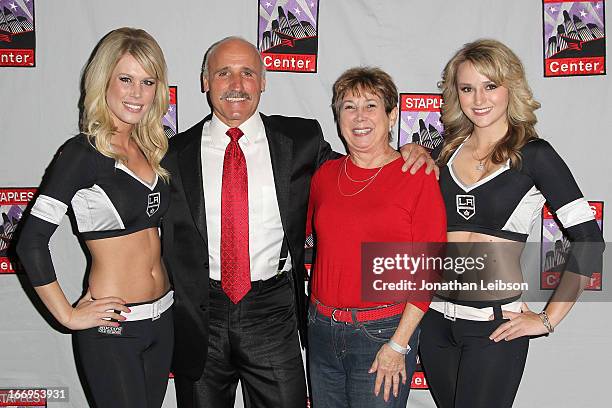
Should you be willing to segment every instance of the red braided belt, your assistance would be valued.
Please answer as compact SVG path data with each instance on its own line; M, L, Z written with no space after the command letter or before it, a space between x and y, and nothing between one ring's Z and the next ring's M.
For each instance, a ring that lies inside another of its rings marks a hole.
M321 303L313 297L311 297L311 302L316 305L317 311L323 315L337 322L352 323L372 321L395 316L403 313L406 305L405 303L399 303L370 308L337 308L325 305ZM355 322L353 318L353 312L355 312Z

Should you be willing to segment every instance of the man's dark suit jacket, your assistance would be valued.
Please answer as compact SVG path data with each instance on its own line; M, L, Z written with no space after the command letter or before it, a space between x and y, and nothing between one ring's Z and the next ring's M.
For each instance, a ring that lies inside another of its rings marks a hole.
M171 174L171 197L170 208L163 218L162 227L163 258L175 291L174 315L175 339L173 370L175 374L196 380L201 377L207 355L209 314L209 260L205 206L202 181L201 142L203 124L211 119L210 115L190 129L172 137L167 155L161 163ZM335 156L328 143L324 140L320 126L316 120L278 116L262 116L269 146L276 191L282 224L292 263L291 282L295 296L296 313L302 338L304 333L305 313L304 279L305 275L304 256L305 227L311 177L317 168L326 160Z

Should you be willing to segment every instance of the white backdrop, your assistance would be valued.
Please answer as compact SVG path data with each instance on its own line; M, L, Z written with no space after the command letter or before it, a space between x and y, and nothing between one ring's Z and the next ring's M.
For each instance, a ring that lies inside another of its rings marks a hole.
M268 73L266 90L261 101L261 112L316 118L321 122L326 138L336 150L342 151L330 108L332 83L345 68L357 65L376 65L391 73L401 92L436 92L442 66L462 44L483 36L505 41L523 60L532 89L543 107L538 111L538 132L553 144L570 166L586 198L612 203L609 178L612 168L609 151L612 145L608 133L612 126L612 83L607 76L556 78L543 78L542 49L542 3L538 0L366 0L321 0L319 15L319 57L317 74ZM98 40L112 29L123 26L141 27L153 35L163 48L168 63L170 83L178 86L179 130L185 130L210 112L204 95L200 93L199 71L203 54L211 43L227 35L239 35L256 42L259 3L255 0L198 1L126 0L85 1L69 0L36 0L36 68L0 68L0 133L2 152L0 160L0 187L37 186L53 154L66 139L77 133L80 72ZM609 367L612 363L609 317L612 307L609 303L581 303L575 309L552 336L532 341L525 374L514 406L521 407L609 407ZM71 345L71 336L52 329L34 308L14 274L0 277L0 387L66 386L71 390L68 404L52 403L48 406L87 407L76 372ZM66 219L52 239L53 256L61 285L72 302L81 294L85 260ZM434 407L428 391L412 391L409 407ZM171 381L164 406L175 406L174 389ZM530 240L539 240L539 228L535 230ZM604 289L609 281L604 274Z

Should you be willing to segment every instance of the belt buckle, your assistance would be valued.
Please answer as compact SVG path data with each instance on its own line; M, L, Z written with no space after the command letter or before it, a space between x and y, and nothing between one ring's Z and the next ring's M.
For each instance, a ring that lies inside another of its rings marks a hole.
M456 304L449 302L444 302L444 318L451 321L456 321ZM449 305L451 305L451 303L453 307L452 310L452 316L449 312L450 308Z
M161 300L157 301L152 304L152 321L154 321L160 318L161 312Z
M335 317L335 312L340 310L341 309L334 308L331 313L331 318L334 322L339 323L340 323Z

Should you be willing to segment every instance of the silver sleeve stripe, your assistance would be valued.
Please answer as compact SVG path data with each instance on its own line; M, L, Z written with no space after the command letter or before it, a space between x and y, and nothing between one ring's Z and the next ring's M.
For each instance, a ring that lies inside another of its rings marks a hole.
M501 230L515 232L525 234L529 234L538 217L545 200L540 191L534 186L523 196L523 197L510 216Z
M594 214L588 202L583 198L579 198L559 208L555 213L557 217L565 228L567 228L589 221L594 220Z
M105 231L119 229L125 229L124 224L117 210L104 190L99 185L95 184L93 186L85 189L78 190L75 194L71 201L72 206L79 231L82 232Z
M43 195L39 195L31 210L31 215L48 222L59 225L67 210L68 206L62 202L49 196Z

